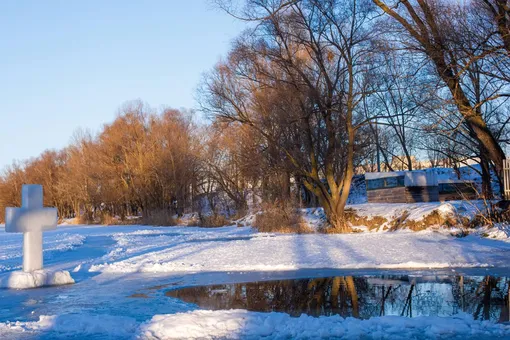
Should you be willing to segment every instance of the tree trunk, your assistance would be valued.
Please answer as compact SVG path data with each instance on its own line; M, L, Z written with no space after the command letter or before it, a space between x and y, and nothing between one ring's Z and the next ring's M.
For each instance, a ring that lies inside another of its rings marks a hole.
M304 186L317 198L319 204L323 209L327 220L333 231L340 232L350 232L351 228L345 219L344 212L352 179L352 169L346 173L341 189L332 180L329 187L320 181L316 180L312 182L310 178L303 179ZM316 183L316 185L312 184L312 183Z
M341 198L339 194L334 195L322 195L318 196L319 203L323 208L328 222L333 230L342 233L351 231L351 228L348 224L344 217L345 204L341 204Z
M480 156L481 175L482 179L482 195L484 199L493 199L492 180L491 182L490 166L489 162L481 149Z

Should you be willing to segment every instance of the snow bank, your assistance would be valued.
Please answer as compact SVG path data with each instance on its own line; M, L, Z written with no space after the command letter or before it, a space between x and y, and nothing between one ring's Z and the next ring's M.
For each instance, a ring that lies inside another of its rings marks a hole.
M44 334L50 338L63 338L67 336L84 338L88 336L106 338L168 339L257 339L261 338L278 339L328 339L332 338L365 339L425 339L451 338L462 339L479 337L484 338L506 338L510 336L510 325L498 324L487 321L474 320L471 315L461 314L451 317L422 317L410 318L394 316L376 317L366 320L351 318L343 318L337 315L317 318L305 315L295 318L283 313L262 313L243 310L213 311L198 310L190 312L174 314L156 315L140 326L134 318L111 315L94 315L82 313L55 315L41 315L38 321L22 321L0 323L0 338L16 338L21 336L34 337Z
M140 325L135 319L130 317L102 314L95 315L83 313L55 315L41 315L37 321L0 322L0 338L18 338L22 336L36 338L44 334L46 338L87 337L113 338L163 339L330 339L438 339L506 338L510 337L510 325L476 320L469 314L461 314L451 317L422 317L410 318L394 316L375 317L365 320L350 318L343 318L337 315L317 318L305 315L295 318L285 313L264 313L241 310L215 311L198 310L184 313L156 315L146 322Z
M59 271L37 270L32 272L27 272L17 271L5 274L0 277L0 288L23 289L33 288L47 286L53 286L71 284L76 283L68 271Z
M371 218L377 216L382 217L390 221L394 219L402 216L405 212L409 213L408 219L419 221L436 210L442 213L456 213L457 209L451 202L446 203L436 202L431 202L429 203L415 203L411 204L401 203L370 203L346 206L348 208L353 209L357 215Z
M347 205L346 208L352 210L357 216L370 218L381 217L389 221L378 228L369 229L362 225L352 225L356 228L368 232L377 232L388 231L384 227L396 219L406 215L406 219L417 222L421 221L427 216L431 214L435 211L444 217L465 217L470 219L484 210L482 201L451 201L447 202L407 203L367 203ZM305 222L311 229L317 231L326 225L326 217L322 208L304 208L298 210ZM244 226L249 226L254 222L256 214L251 214L236 222L237 225Z
M198 310L192 312L167 315L157 315L140 327L139 337L143 339L211 339L225 338L230 339L255 339L267 337L273 339L309 339L350 338L401 339L424 338L462 338L485 337L498 338L510 337L510 325L497 324L486 321L478 321L468 314L462 314L452 317L425 317L409 318L393 316L377 317L366 320L351 318L343 318L337 315L333 316L316 318L305 315L295 318L283 313L266 313L250 312L245 310L211 311Z
M447 202L407 203L370 203L350 204L345 207L353 211L357 216L372 219L376 217L382 217L388 221L375 228L369 228L364 225L352 225L352 227L365 232L378 232L389 231L393 221L397 219L402 219L405 214L405 219L400 222L409 221L419 222L432 213L437 212L445 218L450 217L454 219L461 217L472 219L475 215L484 211L483 201L451 201ZM317 232L322 228L327 227L327 220L323 208L306 208L298 209L298 211L309 228ZM237 226L250 226L254 223L256 214L250 214L234 222ZM441 227L432 225L429 227Z
M41 315L38 321L26 322L10 322L0 323L0 338L11 336L31 334L36 335L42 332L46 333L51 332L51 334L60 337L67 335L76 339L76 334L80 334L81 337L88 335L101 335L101 338L110 338L114 337L131 338L136 331L138 325L135 319L127 317L108 315L93 315L81 314L45 315Z
M472 201L458 201L438 202L416 203L409 204L405 203L370 203L354 205L348 205L347 208L352 209L359 216L371 218L378 216L382 217L389 221L399 218L406 214L407 216L406 220L411 220L416 222L421 221L426 217L435 211L444 217L461 218L466 218L470 220L478 214L483 213L486 209L484 201L479 200ZM373 230L382 231L382 228Z
M419 222L434 212L438 212L442 217L456 219L460 217L464 217L471 219L477 214L484 210L483 202L479 201L466 202L462 201L450 201L448 202L439 202L417 203L410 204L404 203L368 203L349 205L346 208L353 211L357 216L372 219L376 217L381 217L388 221L374 228L369 228L364 225L353 224L352 227L365 232L381 232L388 231L393 222L397 219L401 219L400 223L406 225L402 222L409 221ZM308 208L304 209L299 209L300 214L310 228L316 231L327 225L326 217L322 208ZM430 227L439 227L430 225ZM402 220L403 216L406 219Z

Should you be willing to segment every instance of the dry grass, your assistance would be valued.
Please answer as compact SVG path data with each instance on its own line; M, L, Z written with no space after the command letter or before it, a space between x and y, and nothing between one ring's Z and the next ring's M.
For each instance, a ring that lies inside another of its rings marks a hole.
M345 214L345 218L347 222L354 228L358 226L365 226L372 230L378 228L388 222L386 218L379 216L373 216L369 217L365 216L359 216L354 209L346 209ZM353 229L354 232L357 232L356 229ZM358 231L359 233L359 228Z
M406 209L405 211L403 211L401 215L394 218L389 224L389 230L391 231L395 231L397 230L406 228L407 217L408 218L410 214Z
M458 218L454 216L445 216L435 210L420 220L413 220L407 219L410 215L409 211L404 211L399 215L390 220L380 216L372 216L370 217L357 215L355 209L348 209L345 214L346 220L352 227L354 232L356 232L356 226L365 226L372 230L384 226L384 230L394 231L407 228L414 231L420 231L432 227L445 227L450 228L468 223L468 220Z
M439 211L434 210L429 214L422 219L418 221L412 220L406 218L395 230L404 228L408 228L414 231L419 231L424 230L431 227L444 227L449 228L461 225L462 221L455 217L450 215L442 215Z
M118 224L118 222L110 213L104 212L99 215L99 224L104 225L113 225Z
M296 209L288 207L280 207L277 205L273 205L265 204L263 212L256 215L253 227L257 229L260 232L296 233L299 234L313 233L313 231L305 222L296 210Z
M94 224L94 220L91 212L86 212L88 213L83 214L76 218L77 224L86 225L90 224Z
M230 222L225 216L218 214L214 214L212 215L207 215L209 216L201 215L199 216L198 223L192 224L201 227L209 228L222 227L230 224Z
M493 226L497 223L510 223L510 201L501 201L496 204L492 204L485 200L484 209L478 209L478 213L470 220L464 223L466 227L475 228L481 226Z
M174 226L178 224L178 222L168 210L158 210L150 213L150 215L146 216L145 216L140 220L140 224L144 225L165 226Z

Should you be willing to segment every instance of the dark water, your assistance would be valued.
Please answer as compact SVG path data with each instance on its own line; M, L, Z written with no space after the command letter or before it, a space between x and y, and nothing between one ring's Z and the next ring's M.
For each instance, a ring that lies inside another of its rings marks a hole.
M472 314L476 319L503 322L510 322L509 309L509 278L488 276L423 276L419 277L405 276L338 276L332 277L256 282L192 287L166 291L165 295L198 305L202 308L215 310L236 309L265 312L275 311L288 313L293 316L298 316L303 313L314 316L339 314L344 317L349 316L366 319L374 316L397 315L410 317L423 316L449 316L462 312Z

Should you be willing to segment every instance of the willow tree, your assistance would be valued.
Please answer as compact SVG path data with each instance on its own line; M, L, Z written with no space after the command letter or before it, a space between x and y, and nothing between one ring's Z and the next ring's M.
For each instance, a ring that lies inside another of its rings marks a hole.
M220 120L241 123L252 128L264 137L269 147L274 149L285 161L286 166L317 198L333 228L339 231L348 231L349 227L344 220L344 212L352 180L357 147L356 134L363 120L359 107L363 97L370 91L370 32L366 27L372 7L369 1L318 1L304 0L291 2L281 1L246 1L248 20L256 21L257 25L240 37L226 60L218 65L204 81L202 95L203 108Z

